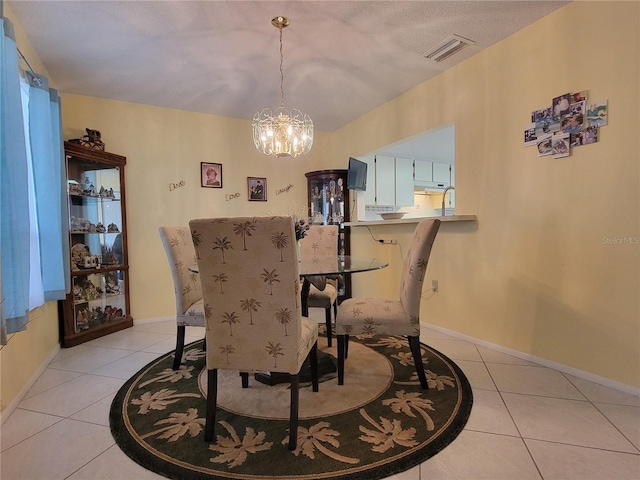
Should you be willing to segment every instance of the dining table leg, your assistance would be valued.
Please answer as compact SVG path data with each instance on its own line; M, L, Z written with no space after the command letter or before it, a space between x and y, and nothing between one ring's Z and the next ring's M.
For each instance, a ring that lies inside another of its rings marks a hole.
M309 317L308 304L308 300L310 289L310 281L305 277L303 277L303 280L301 294L301 304L302 316Z

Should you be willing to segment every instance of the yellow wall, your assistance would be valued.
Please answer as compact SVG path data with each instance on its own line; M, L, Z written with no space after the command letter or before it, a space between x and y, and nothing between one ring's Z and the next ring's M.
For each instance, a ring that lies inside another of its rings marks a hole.
M2 412L14 402L19 400L26 393L25 389L36 379L38 374L46 365L59 348L59 330L58 323L57 302L47 302L41 307L34 310L30 313L29 322L26 330L9 336L8 343L0 349L1 401L1 408ZM6 421L4 414L1 421Z
M126 178L127 224L130 273L131 312L134 320L175 315L175 302L170 271L158 232L160 226L187 225L190 219L219 216L288 214L296 211L306 215L307 193L306 172L330 167L328 134L316 131L313 150L308 155L294 159L278 159L260 154L253 145L250 121L215 116L75 95L65 95L62 100L64 139L76 138L82 135L85 127L100 130L107 150L127 157ZM202 188L200 184L200 162L222 163L223 189ZM267 177L267 202L248 201L247 176ZM173 189L172 184L180 185L183 181L185 185ZM239 197L229 198L238 192Z
M639 237L639 116L640 2L574 2L538 22L351 123L333 135L334 157L361 154L443 124L455 124L456 170L456 214L477 214L478 224L444 224L435 243L426 280L439 279L440 294L425 295L420 319L485 341L637 387L640 383L639 245L635 243L607 244L605 238ZM523 129L532 111L549 105L554 96L587 89L591 100L608 100L609 125L600 129L599 143L573 149L569 158L537 157L536 148L522 146ZM375 245L364 229L352 228L352 251L369 252L398 261L406 250L412 229L376 228L375 234L400 237L401 247ZM394 294L400 272L396 270L354 276L354 294Z
M128 227L131 271L132 315L140 319L173 315L174 303L170 275L156 229L161 225L185 224L190 218L219 215L255 215L281 213L306 205L306 172L326 168L345 168L345 159L444 124L456 126L456 213L479 215L477 224L445 224L440 231L428 270L429 279L439 279L441 292L423 300L422 320L502 346L634 386L640 386L640 315L637 294L640 289L638 244L604 244L602 238L639 236L639 49L640 4L636 2L573 2L524 30L373 111L335 133L318 133L312 154L299 159L277 160L260 156L251 144L250 122L74 95L63 96L64 138L80 137L86 127L101 130L108 150L128 157L127 172ZM555 95L588 89L592 100L609 100L609 126L601 129L600 143L575 149L571 157L562 159L538 158L533 148L522 147L522 130L533 110L546 106ZM24 332L18 333L0 352L2 367L2 408L12 402L45 359L58 347L56 304L47 304ZM383 226L374 231L400 239L399 247L374 245L365 229L352 228L354 251L389 259L392 265L385 270L354 276L355 294L393 295L413 226ZM200 188L198 173L200 161L223 163L223 189ZM269 190L267 203L246 201L246 176L267 176ZM18 44L37 71L45 71L17 24ZM170 184L183 181L186 185L170 192ZM239 192L240 198L227 201L225 195ZM292 183L289 193L274 193Z

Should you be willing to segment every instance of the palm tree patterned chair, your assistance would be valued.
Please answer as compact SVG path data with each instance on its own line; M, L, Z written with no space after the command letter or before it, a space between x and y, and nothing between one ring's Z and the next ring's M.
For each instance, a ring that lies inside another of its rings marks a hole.
M167 257L173 279L176 309L177 335L175 356L173 366L174 371L180 368L184 349L186 326L197 326L201 327L205 326L203 301L199 274L189 271L189 266L197 262L189 228L185 227L160 227L159 232Z
M392 335L407 336L421 386L424 390L428 387L421 355L419 335L420 331L419 317L423 283L431 250L441 223L439 219L422 220L417 226L411 245L403 264L399 299L389 299L356 297L343 301L339 307L336 322L336 330L338 342L338 384L344 385L344 365L348 352L348 335Z
M205 441L211 441L214 437L217 400L217 377L219 369L234 370L241 372L279 372L291 375L289 449L295 450L297 442L299 372L306 357L310 356L313 391L318 391L317 351L318 324L301 315L300 282L297 249L293 217L245 217L190 220L190 225L193 242L196 250L205 306L208 381L205 432Z
M300 240L301 250L301 254L304 258L325 255L338 255L338 225L310 225L305 237ZM327 338L328 346L332 347L332 320L331 311L333 307L335 317L337 313L337 308L338 286L337 279L328 279L323 290L318 289L315 285L311 284L307 302L308 308L321 308L325 309L326 334Z

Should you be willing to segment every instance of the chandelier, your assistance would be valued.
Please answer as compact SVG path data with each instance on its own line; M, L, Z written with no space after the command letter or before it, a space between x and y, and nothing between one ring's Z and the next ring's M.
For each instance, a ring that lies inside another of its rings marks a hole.
M314 127L311 118L297 109L287 110L284 106L284 90L282 30L289 25L289 18L278 16L271 20L272 25L280 30L280 84L281 102L279 107L272 111L270 108L266 108L256 114L253 119L253 137L256 148L266 155L274 155L278 157L295 157L308 153L311 149L313 143Z

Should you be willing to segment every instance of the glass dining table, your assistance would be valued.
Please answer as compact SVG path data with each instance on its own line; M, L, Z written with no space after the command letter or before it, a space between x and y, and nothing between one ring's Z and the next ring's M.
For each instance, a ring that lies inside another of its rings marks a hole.
M310 286L313 285L320 290L324 290L326 283L327 277L363 272L381 269L387 267L389 263L375 258L369 258L346 255L327 255L325 256L313 256L300 258L300 275L303 279L301 295L302 315L308 317L308 308L307 304Z
M327 277L363 272L381 269L387 267L389 263L375 258L368 258L345 255L325 255L323 256L314 256L301 258L299 262L300 271L300 275L303 279L303 283L301 293L301 298L302 312L303 316L308 316L308 308L307 304L310 287L312 284L321 291L325 289ZM199 273L198 264L189 265L189 271Z
M308 317L308 298L311 284L320 290L325 289L327 277L378 270L388 266L388 262L377 259L345 255L328 255L324 256L313 256L300 258L299 265L299 273L303 280L301 292L301 299L302 315ZM257 381L269 385L274 385L280 383L287 383L290 375L276 372L264 373L255 372L254 376ZM318 350L318 374L322 375L336 371L335 357ZM310 381L311 376L309 363L307 358L300 372L300 382ZM199 273L198 265L190 265L189 270L195 273Z

